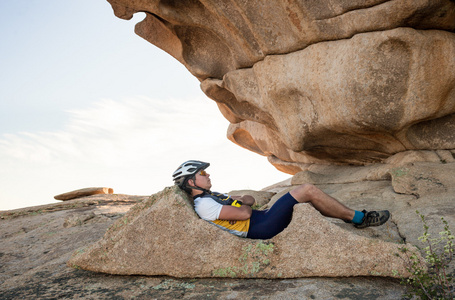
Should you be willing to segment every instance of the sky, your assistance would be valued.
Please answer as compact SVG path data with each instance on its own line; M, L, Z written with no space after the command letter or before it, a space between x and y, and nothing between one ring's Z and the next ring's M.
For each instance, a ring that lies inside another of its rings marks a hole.
M172 173L184 161L194 159L212 163L207 170L211 175L213 190L221 192L242 189L258 190L291 177L276 170L264 157L237 146L227 139L226 133L229 122L223 118L215 103L200 90L199 81L178 61L134 33L134 26L145 17L139 12L129 21L116 18L108 2L104 0L17 0L0 1L0 211L60 202L53 199L55 195L86 187L111 187L116 194L151 195L173 184Z

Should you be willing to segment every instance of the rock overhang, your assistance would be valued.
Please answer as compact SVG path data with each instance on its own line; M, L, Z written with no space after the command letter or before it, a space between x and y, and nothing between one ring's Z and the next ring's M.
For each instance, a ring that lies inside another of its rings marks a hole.
M239 1L155 1L109 0L117 16L128 19L136 12L146 12L146 18L136 26L136 33L175 57L195 76L200 80L203 91L218 104L221 112L231 123L228 133L228 138L243 147L267 157L277 168L292 174L304 169L306 164L317 163L367 164L381 161L398 152L419 149L454 149L455 139L451 131L443 128L454 128L455 93L454 84L455 3L449 0L427 1L324 1L312 2L268 0L259 2Z

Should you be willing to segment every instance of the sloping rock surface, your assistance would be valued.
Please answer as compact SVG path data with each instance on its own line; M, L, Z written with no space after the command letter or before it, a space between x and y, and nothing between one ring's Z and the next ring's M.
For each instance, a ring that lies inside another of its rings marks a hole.
M152 196L149 200L137 205L123 218L115 223L102 240L90 247L78 250L67 265L93 271L124 275L168 275L176 277L228 277L251 278L287 278L321 276L366 276L370 275L391 276L393 270L406 274L402 258L396 256L400 244L388 243L359 236L342 229L326 220L313 208L307 204L297 205L294 209L293 219L287 229L272 239L264 241L238 238L198 218L190 204L189 198L176 187L172 187Z

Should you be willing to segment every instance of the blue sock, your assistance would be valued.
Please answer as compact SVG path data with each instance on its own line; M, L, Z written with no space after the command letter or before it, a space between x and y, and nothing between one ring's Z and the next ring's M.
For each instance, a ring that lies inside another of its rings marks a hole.
M352 221L355 224L361 224L365 214L362 212L356 210L355 213L355 215Z

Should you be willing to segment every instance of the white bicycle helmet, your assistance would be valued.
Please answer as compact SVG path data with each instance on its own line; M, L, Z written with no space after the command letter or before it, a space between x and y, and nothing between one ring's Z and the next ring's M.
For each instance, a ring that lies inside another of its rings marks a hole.
M186 184L188 180L189 179L193 177L199 170L201 170L205 169L210 166L210 163L194 160L189 160L180 165L174 172L172 176L175 184L184 189L186 188Z

